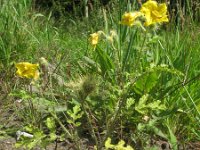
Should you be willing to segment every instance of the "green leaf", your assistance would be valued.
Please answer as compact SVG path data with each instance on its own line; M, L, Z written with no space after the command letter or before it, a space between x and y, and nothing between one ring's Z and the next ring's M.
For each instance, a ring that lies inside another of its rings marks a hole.
M127 66L128 61L129 63L130 56L133 56L131 55L135 56L133 54L135 51L133 50L136 50L132 48L133 43L135 40L137 33L138 30L137 30L133 32L132 32L129 44L127 49L123 57L122 67L122 71L123 69L124 71Z
M155 66L148 68L147 69L148 72L156 72L157 71L162 72L166 72L179 76L184 76L184 74L180 71L176 69L172 68L169 68L168 65L164 64L160 64L162 65Z
M143 95L139 100L138 104L135 106L135 110L142 114L146 114L147 112L146 102L148 99L148 95Z
M169 141L172 146L172 148L173 150L177 150L178 149L177 144L177 138L176 137L168 125L167 126L169 133Z
M101 49L97 46L96 51L98 55L100 67L101 67L102 75L104 76L105 75L107 71L114 69L114 65L111 59L106 52Z
M146 131L147 132L152 132L157 135L161 137L162 137L162 138L167 140L167 136L161 131L163 130L160 130L157 126L156 128L156 124L158 120L154 119L150 119L150 121L149 122L144 124L145 123L139 123L137 127L138 131L142 132Z
M69 124L73 124L75 122L73 120L69 119L67 119L67 121Z
M37 97L36 98L32 98L31 100L34 106L36 106L37 110L42 112L47 110L54 109L57 105L54 101L43 98Z
M28 125L24 127L26 131L31 133L35 130L34 129L32 125Z
M77 114L81 111L80 106L77 105L73 107L73 113L76 114Z
M76 127L77 127L81 125L81 122L77 122L75 123Z
M49 135L50 137L50 141L55 141L57 137L58 136L54 133L50 133Z
M163 104L161 104L161 101L157 100L156 101L152 101L154 102L148 104L147 107L152 110L165 110L166 108L167 107Z
M156 110L165 110L166 108L167 107L163 104L161 104L161 101L157 100L155 100L151 102L147 103L148 98L148 94L147 94L145 95L144 95L140 98L138 103L135 107L135 110L144 115L145 113L146 115L149 111Z
M77 106L74 106L72 110L68 110L67 113L70 117L70 119L67 119L67 122L76 126L80 126L80 123L76 122L76 121L82 117L83 113L81 110L80 106L79 105L75 105Z
M146 74L140 78L139 79L136 83L135 86L135 91L139 94L151 92L149 91L155 86L157 82L159 77L158 76L156 72L152 72L154 73L150 73Z
M94 69L97 73L101 73L101 71L99 67L98 63L97 63L93 60L92 59L85 56L84 55L83 60L84 62L90 66L93 71ZM79 63L80 66L78 67L82 67L81 66ZM83 68L83 70L84 70L84 69Z
M126 104L126 108L129 109L135 102L136 101L132 98L128 98Z
M49 117L48 119L47 117L46 124L49 130L55 130L55 126L56 128L55 124L55 120L54 119Z

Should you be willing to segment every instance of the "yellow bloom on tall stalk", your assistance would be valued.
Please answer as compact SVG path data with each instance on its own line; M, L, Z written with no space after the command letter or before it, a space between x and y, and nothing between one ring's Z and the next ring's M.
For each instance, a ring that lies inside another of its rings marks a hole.
M39 77L39 72L38 70L39 64L32 64L28 62L21 62L19 63L18 63L14 66L18 69L17 70L16 74L20 77L25 78L23 77L28 78L34 78L32 79L37 80Z
M97 43L98 45L99 37L99 33L97 31L96 33L90 34L90 36L89 40L91 45L95 47L96 47Z
M138 11L134 12L125 12L123 16L122 15L122 19L120 23L124 25L126 25L130 27L134 25L137 18L143 14L140 12L136 12Z
M151 25L152 24L164 22L168 22L169 20L168 21L167 11L167 7L165 3L158 4L157 2L152 0L148 0L147 2L142 5L140 12L143 13L146 19L146 21L144 25L147 26Z

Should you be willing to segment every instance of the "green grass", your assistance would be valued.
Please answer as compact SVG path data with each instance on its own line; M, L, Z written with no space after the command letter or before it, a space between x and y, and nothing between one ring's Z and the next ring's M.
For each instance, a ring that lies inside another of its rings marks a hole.
M173 23L166 24L164 28L146 28L146 32L139 28L127 28L119 23L122 14L127 10L132 10L135 6L115 3L116 10L98 10L88 18L77 19L67 18L58 21L53 18L51 13L38 12L31 8L31 1L27 0L16 1L12 0L8 1L4 0L0 8L0 68L1 114L9 114L12 110L12 115L6 120L2 117L0 129L0 137L13 136L18 130L27 132L34 135L34 138L21 137L16 143L17 147L24 147L31 149L37 146L45 147L51 143L67 140L74 144L74 150L96 145L98 149L102 149L108 138L112 138L115 148L121 144L117 142L123 140L129 145L136 149L152 149L159 146L154 143L160 141L169 143L173 149L178 149L178 146L186 147L200 140L199 126L200 122L200 94L199 90L200 64L199 60L200 48L200 35L198 25L194 24L185 24L184 29L174 28ZM31 85L31 80L21 78L16 75L15 63L22 62L40 63L40 79ZM111 43L103 34L99 43L95 49L90 45L88 40L89 34L99 30L103 31L107 36L111 30L115 30L116 35ZM41 57L46 58L48 65L41 62ZM91 142L82 144L85 139ZM8 126L9 121L14 123Z

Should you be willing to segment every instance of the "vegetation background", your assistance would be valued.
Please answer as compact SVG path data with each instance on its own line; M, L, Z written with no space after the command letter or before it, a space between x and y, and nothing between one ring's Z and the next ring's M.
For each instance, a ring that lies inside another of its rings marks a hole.
M200 142L200 63L199 59L200 51L200 30L199 26L200 12L200 2L196 0L163 0L158 2L165 2L168 6L168 14L170 22L148 29L146 33L140 29L134 28L128 29L119 23L124 12L138 10L145 1L113 0L106 1L102 0L23 0L0 0L0 123L0 149L71 149L106 149L106 142L114 149L121 145L124 150L129 149L147 149L200 149ZM17 76L15 65L19 62L39 63L40 79L34 83L29 80ZM106 35L95 49L88 43L90 34L101 30ZM108 36L113 29L117 35L112 44L109 43ZM33 135L32 139L24 133Z

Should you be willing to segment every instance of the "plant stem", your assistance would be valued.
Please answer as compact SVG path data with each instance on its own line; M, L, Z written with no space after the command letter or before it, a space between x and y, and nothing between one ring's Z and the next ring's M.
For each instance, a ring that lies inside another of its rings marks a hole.
M97 150L101 150L99 148L99 143L97 138L95 134L95 132L93 128L91 119L89 115L86 110L85 102L83 101L81 104L83 111L86 115L87 120L89 125L90 130L89 130L91 135L95 141L96 147L97 145Z
M75 146L78 150L81 150L81 148L78 141L76 137L75 137L67 130L63 124L58 118L56 115L51 112L50 113L53 117L59 124L64 131L70 139L71 139L76 143Z
M107 131L104 137L104 138L101 143L99 147L99 150L101 150L105 142L112 131L113 131L115 123L116 123L117 119L118 115L119 117L119 113L120 113L122 108L123 108L125 100L126 100L127 94L128 91L124 91L122 94L122 96L120 97L114 113L112 118L111 119L110 124L107 129Z
M51 112L50 113L59 124L61 127L65 132L69 138L73 139L73 137L72 136L62 123L57 117L56 115Z

